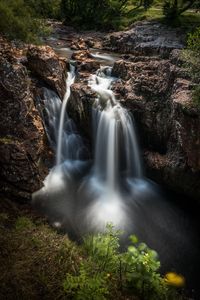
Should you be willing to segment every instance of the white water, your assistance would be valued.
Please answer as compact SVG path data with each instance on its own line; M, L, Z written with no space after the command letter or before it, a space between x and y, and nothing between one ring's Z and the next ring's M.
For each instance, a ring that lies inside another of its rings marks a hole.
M108 221L120 228L128 224L128 219L123 199L121 188L122 181L131 180L131 178L142 178L142 169L133 121L127 110L124 109L116 99L111 89L112 84L115 78L111 77L112 68L103 66L99 69L96 74L92 75L88 83L92 90L96 92L97 96L96 100L93 106L93 125L95 152L94 159L94 163L88 176L84 179L82 184L78 183L77 178L80 179L87 164L81 160L82 154L86 151L81 137L76 133L76 127L73 122L68 116L67 111L67 104L70 97L70 88L75 79L75 73L72 66L66 82L66 93L62 102L54 92L44 89L45 121L45 125L47 133L52 144L56 150L56 165L50 172L44 182L44 187L32 196L35 200L43 198L48 200L50 204L57 199L62 202L62 207L65 206L67 219L71 219L70 223L73 223L74 217L81 232L83 227L87 227L86 231L94 228L99 229L103 229ZM73 199L77 193L78 202L75 208L71 207L76 204ZM78 200L83 198L86 199L85 206ZM59 208L59 213L64 214ZM82 219L80 225L78 219Z
M61 163L62 159L62 152L63 136L64 122L66 111L67 102L70 96L70 88L73 83L74 83L75 77L75 68L74 66L70 64L70 72L67 73L66 89L66 93L65 93L62 105L60 119L58 134L58 138L56 156L56 164L58 165Z
M43 102L44 106L43 118L46 130L50 143L57 153L57 164L50 172L44 182L44 187L33 194L33 203L46 215L55 227L60 227L67 232L79 237L84 234L96 230L104 230L106 223L111 222L117 227L126 231L127 235L134 233L142 240L159 252L162 263L167 267L167 271L177 266L177 271L186 275L191 272L191 266L195 266L199 251L199 234L195 233L196 227L181 210L166 201L159 190L157 185L144 178L135 130L134 120L127 110L123 108L115 97L111 89L112 84L115 79L111 77L111 67L102 67L96 74L91 76L89 84L98 96L93 107L93 120L92 125L94 140L94 157L92 167L84 158L85 147L73 121L67 115L67 104L70 97L70 86L74 79L74 71L68 75L67 92L63 101L52 91L45 89Z
M101 178L109 189L116 190L120 183L121 173L123 171L126 177L130 177L141 178L143 174L136 135L133 121L127 110L122 107L115 98L111 88L112 83L115 79L106 75L110 71L105 69L97 72L97 75L91 76L89 84L91 87L98 95L93 110L93 118L96 122L95 135L96 136L95 147L94 176ZM123 156L124 166L119 166L118 164Z
M91 55L92 57L98 59L106 61L113 62L114 64L114 58L113 57L109 55L101 54L97 52L97 53L94 54L93 52Z

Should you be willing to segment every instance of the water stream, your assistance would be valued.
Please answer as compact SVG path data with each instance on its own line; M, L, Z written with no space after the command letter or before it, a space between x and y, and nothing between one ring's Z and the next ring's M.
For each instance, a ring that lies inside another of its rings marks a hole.
M166 195L161 190L159 186L146 178L143 168L138 144L134 118L116 99L111 89L114 79L111 75L112 68L104 65L95 74L91 74L88 84L97 95L93 107L91 127L93 131L94 156L93 160L88 160L88 151L72 120L67 115L67 104L70 97L70 86L75 81L74 68L69 72L66 84L67 90L63 101L52 91L44 89L44 123L49 140L56 153L56 162L44 182L44 187L33 194L33 204L45 214L53 225L62 229L75 237L79 237L88 232L103 230L107 222L112 222L116 227L125 230L124 241L132 233L136 234L141 240L146 242L149 246L158 251L163 266L163 270L167 271L174 270L183 274L188 280L190 287L197 287L196 277L197 271L194 260L198 266L199 236L200 230L196 215L188 213L167 199Z

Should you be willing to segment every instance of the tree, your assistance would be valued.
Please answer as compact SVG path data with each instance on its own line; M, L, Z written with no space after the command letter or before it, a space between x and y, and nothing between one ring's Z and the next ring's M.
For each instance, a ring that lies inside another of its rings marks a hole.
M60 18L60 8L61 0L36 0L38 1L32 0L25 0L26 5L32 8L36 16L36 17L51 18Z
M115 19L120 16L123 12L125 7L129 0L83 0L61 0L61 11L65 20L67 24L71 23L74 25L83 26L87 28L112 28Z
M43 31L43 26L42 22L33 18L33 12L30 7L26 6L24 0L0 0L0 32L10 39L17 39L22 40L26 42L34 42L38 41L38 37Z
M190 8L192 8L195 4L196 0L165 0L163 8L163 12L167 19L174 19L178 17L184 12Z

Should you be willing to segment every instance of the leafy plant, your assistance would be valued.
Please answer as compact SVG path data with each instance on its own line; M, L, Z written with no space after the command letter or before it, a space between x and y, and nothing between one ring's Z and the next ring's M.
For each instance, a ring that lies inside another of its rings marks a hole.
M24 0L0 0L0 31L7 37L11 39L17 39L22 40L26 42L39 42L39 35L44 35L46 30L43 21L35 18L35 14L33 10L28 6Z
M200 105L200 42L199 44L200 38L200 27L198 27L194 32L189 34L188 36L187 45L187 49L183 51L182 56L185 61L185 65L193 81L196 85L194 86L193 93L193 98L194 102L198 105Z
M179 299L176 293L170 289L164 278L158 272L160 265L157 254L154 250L152 250L144 243L139 243L136 236L130 236L131 243L127 251L122 253L120 252L119 239L121 232L115 230L111 224L108 224L105 232L89 236L84 239L83 247L86 257L81 264L79 270L78 267L73 275L68 273L63 285L65 292L69 295L73 296L73 299L84 299L105 300L107 296L112 295L114 290L120 293L128 293L130 292L147 300Z

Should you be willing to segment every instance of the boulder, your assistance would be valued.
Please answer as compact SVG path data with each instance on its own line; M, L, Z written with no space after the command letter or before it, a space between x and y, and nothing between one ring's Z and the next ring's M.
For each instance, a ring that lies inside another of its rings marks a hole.
M134 115L138 129L140 142L143 149L145 149L144 156L147 169L147 174L158 182L162 183L178 192L182 192L195 199L199 200L200 194L200 107L193 102L192 97L192 90L194 85L188 76L181 67L180 59L178 55L181 52L175 51L169 60L159 59L157 60L149 58L145 60L134 62L118 61L114 64L113 71L113 75L123 78L113 85L113 89L123 105L129 109Z
M66 62L62 61L56 56L54 52L47 47L39 47L33 46L28 49L28 64L27 61L26 52L19 49L5 40L1 39L0 48L1 53L0 62L0 104L1 108L0 131L0 194L23 201L30 200L32 193L42 187L43 181L47 174L52 162L52 151L49 146L41 117L37 105L36 96L40 91L39 85L50 86L57 92L61 94L65 93Z
M65 60L58 57L53 50L53 49L48 46L39 46L41 47L34 46L30 46L27 52L27 58L28 60L27 65L28 69L38 78L42 80L51 88L56 91L61 98L62 99L65 93L66 89L66 81L68 65L68 61Z
M141 21L134 24L132 28L126 31L123 31L110 34L107 38L104 43L104 48L110 50L115 51L121 53L131 53L137 56L151 56L158 55L164 58L168 58L170 54L173 49L181 49L184 47L185 39L185 33L179 28L174 28L170 27L158 22L154 21Z

